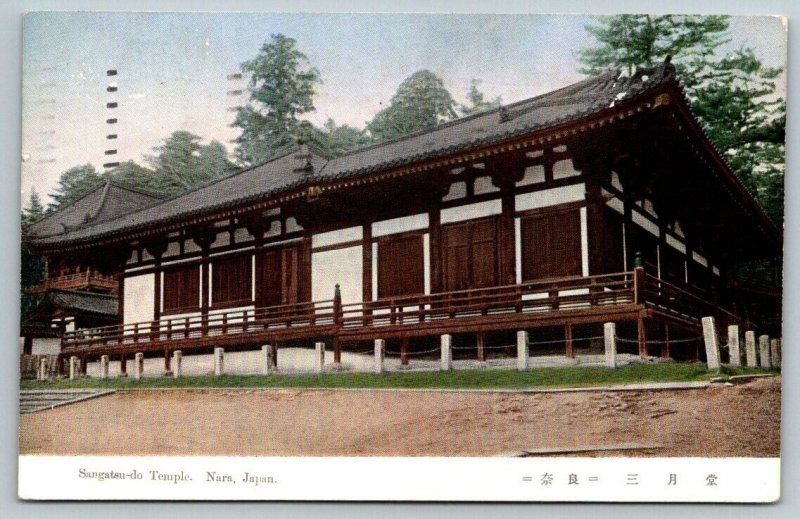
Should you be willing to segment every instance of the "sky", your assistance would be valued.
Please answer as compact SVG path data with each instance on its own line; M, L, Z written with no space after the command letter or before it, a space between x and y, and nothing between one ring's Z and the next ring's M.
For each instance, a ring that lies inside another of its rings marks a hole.
M245 61L253 58L272 33L282 33L297 40L297 46L319 70L322 81L313 100L317 111L303 117L321 126L328 118L360 128L388 102L402 80L421 68L439 75L456 100L463 102L473 79L489 99L498 96L506 104L549 91L582 79L577 58L579 50L595 43L585 29L594 19L584 16L396 14L152 13L36 12L23 17L22 181L20 198L25 206L34 188L46 204L63 170L90 162L100 171L104 162L133 160L142 164L160 142L175 130L189 130L205 141L220 140L232 151L237 129L229 127L235 115L230 108L246 103L246 95L229 95L230 90L246 89L246 81L227 79ZM766 17L733 17L727 49L750 46L767 66L784 66L786 57L785 30L779 19ZM105 90L112 80L119 89L113 94ZM785 94L785 76L780 77L779 94ZM104 156L104 149L118 149L115 157ZM117 133L117 141L105 140L108 133ZM117 69L117 76L107 77L106 70ZM119 122L112 126L105 121L113 116ZM119 103L116 109L105 108L108 102Z

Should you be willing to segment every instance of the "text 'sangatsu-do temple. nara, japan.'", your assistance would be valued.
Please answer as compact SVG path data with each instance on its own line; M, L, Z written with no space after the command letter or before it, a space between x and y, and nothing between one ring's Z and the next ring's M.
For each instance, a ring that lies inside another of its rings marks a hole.
M738 262L781 256L782 236L713 147L689 109L671 64L626 74L610 71L547 94L444 124L431 131L329 158L306 145L168 201L110 183L28 228L25 237L31 249L47 258L49 287L57 288L74 276L114 282L118 305L110 326L83 327L75 321L61 333L61 357L79 356L82 366L104 354L120 360L142 351L148 356L211 351L215 347L242 349L326 341L338 362L342 350L383 338L402 352L402 362L447 334L482 358L489 344L512 344L515 331L528 330L532 338L553 339L559 355L574 356L577 349L603 347L577 338L601 335L603 322L614 322L630 353L697 361L701 343L685 340L701 334L701 317L713 315L719 328L729 325L780 335L780 291L734 280L730 268Z

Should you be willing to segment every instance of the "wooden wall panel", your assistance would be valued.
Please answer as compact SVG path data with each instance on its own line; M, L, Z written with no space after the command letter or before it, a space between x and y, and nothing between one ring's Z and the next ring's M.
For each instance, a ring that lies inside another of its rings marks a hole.
M164 272L163 295L163 311L174 313L185 311L196 311L199 309L200 291L200 265L190 265L175 267L165 268Z
M247 255L228 258L213 259L212 264L212 306L226 305L233 303L251 304L252 300L252 257Z
M498 221L496 217L477 220L473 220L442 226L442 254L444 285L444 291L451 291L494 286L498 285Z
M388 237L378 240L378 298L406 295L423 294L425 289L424 282L424 253L423 238L421 234L394 237Z
M581 232L580 227L580 210L575 210L548 213L522 218L521 223L522 257L522 273L524 281L555 277L578 276L582 274Z

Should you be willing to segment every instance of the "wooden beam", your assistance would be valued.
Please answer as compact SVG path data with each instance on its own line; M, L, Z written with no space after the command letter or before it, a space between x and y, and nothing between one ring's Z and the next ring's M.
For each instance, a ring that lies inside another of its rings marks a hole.
M573 324L569 323L565 325L565 354L567 358L575 358L574 346L573 341Z

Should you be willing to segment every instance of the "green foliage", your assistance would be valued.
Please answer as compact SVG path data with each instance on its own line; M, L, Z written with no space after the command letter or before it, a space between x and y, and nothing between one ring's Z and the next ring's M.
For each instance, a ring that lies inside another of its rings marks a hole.
M776 81L783 69L765 67L750 48L743 47L731 52L723 52L722 45L730 41L728 16L622 15L600 18L598 24L586 28L597 40L598 46L581 51L579 58L584 66L581 72L593 74L609 67L623 67L630 75L636 67L654 66L671 56L693 111L710 139L727 161L735 173L777 226L782 226L784 203L785 139L785 101L776 95ZM774 281L772 274L780 270L779 260L744 266L741 271L753 274L759 279Z
M227 152L224 146L217 141L213 141L208 145L204 146L199 143L200 137L187 131L180 130L174 132L154 149L159 154L145 158L153 168L152 185L139 185L169 196L176 195L192 189L214 180L229 175L237 167L227 159Z
M659 363L655 364L631 364L611 370L603 367L543 367L521 372L507 369L471 370L458 370L447 372L416 371L376 375L371 373L339 373L256 376L242 376L226 375L217 377L201 376L176 378L168 377L136 379L129 378L64 380L47 382L24 380L20 383L22 389L95 387L99 388L198 387L281 387L304 388L403 388L426 389L498 389L562 387L585 387L635 383L707 381L721 375L716 372L709 372L703 363ZM753 374L770 373L769 369L739 368L727 374Z
M63 172L60 177L59 182L55 190L51 195L52 200L47 209L54 210L62 206L71 204L96 188L103 183L104 179L95 169L93 165L87 164L73 167Z
M42 257L32 254L23 242L21 250L21 319L37 305L38 298L26 294L25 289L33 286L41 282L44 278L45 263ZM36 191L32 189L28 205L23 210L21 216L21 225L24 232L26 226L36 221L45 215L45 209Z
M491 110L501 106L501 99L499 96L492 100L488 100L485 98L485 94L478 90L477 86L480 81L473 79L470 84L470 88L467 94L467 99L470 104L459 104L457 110L460 117L467 116Z
M389 106L378 112L367 125L367 130L375 142L382 142L394 139L414 132L432 130L440 123L457 117L455 102L439 77L427 70L420 70L411 75L402 82L392 98Z
M295 40L280 34L273 34L270 41L264 44L256 57L243 63L241 68L250 78L250 99L248 104L240 108L232 125L242 129L242 133L237 139L236 155L243 164L255 164L288 150L296 144L300 124L297 116L314 111L313 96L315 87L321 82L318 70L309 65L307 57L297 49Z

